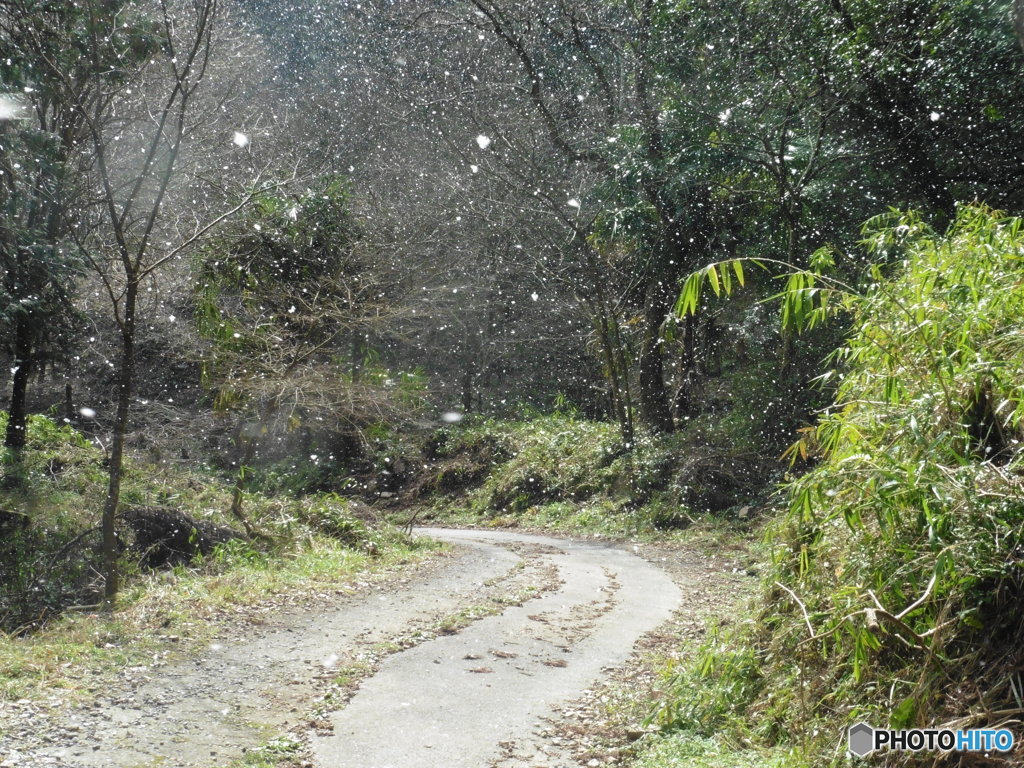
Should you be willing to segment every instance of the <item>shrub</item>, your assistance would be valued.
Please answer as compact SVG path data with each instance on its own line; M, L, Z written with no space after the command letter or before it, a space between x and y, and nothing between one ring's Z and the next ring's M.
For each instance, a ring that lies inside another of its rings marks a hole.
M367 524L367 519L373 515L370 509L357 501L343 498L335 494L326 493L308 496L297 503L298 515L300 521L312 530L336 540L347 547L376 553L382 542L382 536L393 532L381 530Z

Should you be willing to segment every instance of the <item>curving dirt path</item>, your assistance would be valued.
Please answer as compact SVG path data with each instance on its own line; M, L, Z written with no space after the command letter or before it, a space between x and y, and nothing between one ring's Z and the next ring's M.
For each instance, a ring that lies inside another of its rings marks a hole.
M124 681L87 709L48 709L35 703L9 703L0 709L0 767L11 768L220 768L288 728L309 742L308 760L320 768L468 768L575 765L568 756L540 743L541 719L600 680L604 671L625 661L639 638L670 617L680 600L679 589L661 569L611 544L505 532L432 530L420 532L454 543L457 553L417 579L367 586L353 596L326 595L322 606L276 613L258 630L227 632L188 661L127 671ZM326 703L322 694L339 672L370 676L346 692L336 686Z
M628 658L637 639L669 618L679 601L679 590L665 573L640 558L607 544L564 540L514 533L438 530L430 534L443 540L495 552L513 542L534 545L536 558L554 564L562 583L560 588L526 604L480 620L454 636L441 637L389 658L374 677L366 681L348 706L331 717L335 734L314 740L316 763L324 768L482 768L502 760L503 765L537 765L535 731L556 705L576 697L601 676L602 668L619 664ZM547 754L542 761L569 761L568 756Z

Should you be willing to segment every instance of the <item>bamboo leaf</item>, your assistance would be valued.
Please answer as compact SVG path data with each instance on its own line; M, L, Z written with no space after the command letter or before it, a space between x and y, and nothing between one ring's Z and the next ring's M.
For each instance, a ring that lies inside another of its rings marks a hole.
M717 297L721 295L721 289L716 267L713 263L706 270L709 282Z
M734 271L738 282L742 288L745 284L744 273L742 263L742 261L738 259L732 261Z

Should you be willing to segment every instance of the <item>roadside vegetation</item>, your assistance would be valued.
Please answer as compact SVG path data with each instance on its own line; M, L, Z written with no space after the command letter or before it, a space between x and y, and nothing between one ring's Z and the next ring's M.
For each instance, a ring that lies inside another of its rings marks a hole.
M811 270L792 278L781 301L794 329L831 321L849 329L820 384L833 402L781 457L754 453L746 402L734 403L747 437L726 418L697 420L669 435L638 434L629 451L614 424L586 418L565 405L548 412L526 411L516 419L475 416L398 441L380 432L374 466L408 466L395 501L375 490L378 509L320 487L323 477L266 473L244 491L249 536L230 513L233 485L223 472L126 464L123 570L129 577L114 615L96 612L94 503L103 480L103 451L78 431L44 416L32 416L12 486L4 490L6 566L3 599L9 629L21 636L37 624L44 629L3 643L5 697L27 696L62 687L73 697L89 690L81 669L111 669L154 654L174 654L181 639L199 637L228 611L295 590L333 589L339 581L421 556L393 526L379 521L535 527L574 533L665 538L695 528L703 541L758 536L762 587L745 618L742 605L723 627L712 625L707 643L667 667L661 696L647 714L656 730L636 745L636 766L812 766L844 763L845 726L859 720L890 726L999 727L1020 717L1020 635L1021 439L1024 293L1005 289L1024 282L1024 222L981 206L964 206L946 232L935 231L916 214L892 212L865 225L863 247L874 265L856 287L833 276L823 255ZM143 509L195 524L186 539L151 541L146 526L131 528ZM355 472L335 481L340 489L360 484Z
M813 270L793 274L781 299L784 320L795 333L829 321L850 329L818 383L834 400L781 456L744 465L743 443L727 435L717 448L696 423L669 436L639 438L633 451L625 451L618 430L565 411L513 421L475 418L437 432L429 446L430 465L419 493L430 492L418 520L478 525L540 527L577 533L660 537L694 525L719 536L758 536L762 588L751 606L722 607L733 620L711 628L706 644L667 669L663 694L648 716L660 732L640 742L638 766L845 765L845 727L860 720L887 727L1012 727L1021 714L1020 610L1023 476L1020 467L1024 366L1024 293L1016 289L1024 280L1024 221L978 205L962 207L947 231L936 231L914 213L891 212L865 224L862 247L873 265L855 286L834 275L830 254L816 255ZM776 468L777 492L761 477L747 485L737 467ZM713 470L692 459L721 452ZM702 495L708 485L721 495Z
M947 232L936 232L915 215L894 213L868 223L863 244L877 264L857 293L825 281L806 306L815 312L829 293L850 322L849 339L832 357L839 384L834 403L794 449L794 459L810 468L785 485L786 509L767 533L772 553L752 618L714 636L694 662L671 676L671 691L654 718L677 739L719 737L724 743L790 746L789 765L845 765L845 726L862 720L880 727L1013 728L1023 714L1020 685L1024 662L1020 647L1022 586L1021 571L1024 483L1021 465L1024 357L1023 222L979 206L965 206ZM890 761L931 764L933 759L907 753ZM958 765L989 764L983 756L962 755ZM678 753L660 745L652 753Z
M108 674L148 659L179 655L226 623L243 618L247 607L297 601L348 589L347 585L423 558L433 550L427 542L414 542L382 522L367 508L333 494L281 495L246 494L251 537L230 516L231 484L208 468L186 470L134 461L126 463L123 516L119 525L119 565L126 578L115 612L102 611L99 560L101 556L96 505L102 497L104 452L75 429L38 414L29 418L26 445L17 463L6 468L18 473L15 487L0 490L3 532L0 538L0 697L7 699L47 696L88 697Z

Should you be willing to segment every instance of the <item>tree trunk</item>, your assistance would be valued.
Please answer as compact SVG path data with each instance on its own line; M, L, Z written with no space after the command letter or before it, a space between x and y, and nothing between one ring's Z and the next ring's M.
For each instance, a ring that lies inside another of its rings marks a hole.
M697 363L696 356L696 344L697 326L696 317L693 313L688 313L685 318L684 325L684 345L683 368L686 373L696 368Z
M610 338L616 362L618 366L619 386L618 392L623 411L624 425L623 438L628 449L634 445L635 425L635 410L630 379L630 367L626 354L626 350L619 331L619 323L613 315L610 319Z
M66 381L65 385L64 396L64 421L68 424L74 424L76 414L74 407L72 383Z
M32 350L32 330L27 319L19 315L15 330L15 349L14 372L7 427L4 445L16 451L23 449L26 443L27 427L26 397L29 378L32 372L33 363Z
M467 361L464 368L462 376L461 398L463 413L467 414L473 412L473 384L475 377L475 364L471 361Z
M108 489L101 518L103 574L104 578L104 605L111 609L119 588L118 557L115 524L119 505L123 467L124 445L129 425L131 396L133 391L135 358L135 327L136 307L139 284L138 275L131 275L127 283L121 329L122 348L117 380L117 403L113 437L109 459L109 474Z
M647 284L644 312L644 330L639 359L639 389L641 417L646 425L656 433L665 433L673 431L674 425L669 404L669 396L665 386L663 369L664 343L662 329L669 307L664 284L653 277Z
M604 364L610 411L619 425L621 438L626 446L633 445L633 430L625 395L622 384L622 373L620 369L610 326L614 321L602 313L597 318L598 333Z
M617 320L612 310L604 289L605 276L599 265L598 253L588 246L583 252L594 294L583 300L590 306L595 320L603 358L611 411L618 422L624 446L628 449L634 445L633 411L629 381L629 368L625 361Z
M235 442L238 450L238 472L232 488L232 500L229 511L242 525L249 539L264 538L250 523L243 510L244 493L247 482L247 475L256 457L265 426L270 424L279 406L277 399L271 399L259 410L255 432L247 436L244 422L240 424ZM290 364L285 375L293 368Z
M245 444L245 451L241 454L237 477L232 489L232 501L229 512L240 521L249 537L253 538L258 535L249 522L243 511L244 491L246 483L246 473L255 456L259 441L259 433L249 438ZM245 442L244 429L239 432L239 440Z
M365 355L365 346L363 338L357 329L353 331L351 343L351 377L353 384L357 384L360 378L362 365Z
M697 318L692 314L687 314L684 321L683 356L681 362L681 380L674 399L675 418L681 418L696 415L699 411L697 400L697 390L698 376L696 352Z

